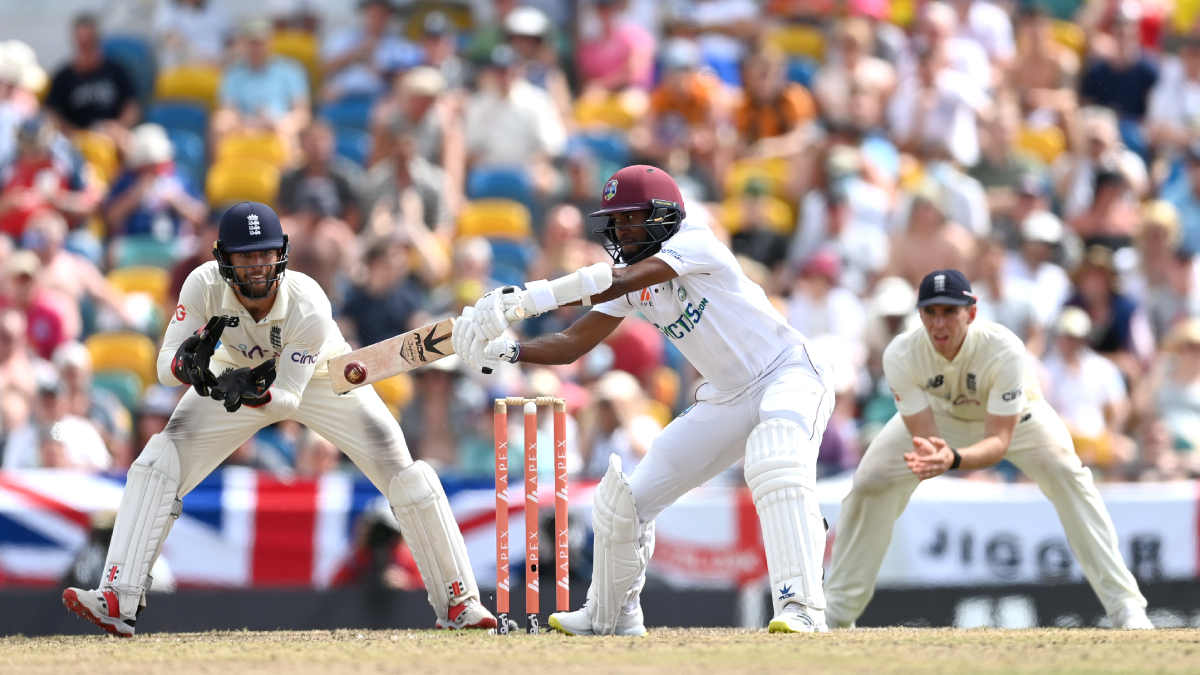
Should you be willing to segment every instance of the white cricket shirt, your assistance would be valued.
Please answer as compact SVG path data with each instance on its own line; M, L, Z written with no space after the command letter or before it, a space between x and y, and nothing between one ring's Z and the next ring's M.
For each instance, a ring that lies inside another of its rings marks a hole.
M969 421L982 421L989 414L1004 416L1022 413L1033 403L1043 398L1023 343L1010 330L990 321L978 319L971 324L961 349L951 362L936 351L922 324L895 337L885 351L883 358L884 373L901 415L912 415L931 407L934 413Z
M286 272L271 310L261 321L255 322L236 297L234 289L221 277L216 261L210 261L195 269L184 283L177 306L168 326L157 362L160 381L169 386L180 384L171 369L171 362L181 343L203 327L213 315L222 315L237 318L237 325L225 327L213 359L230 363L237 367L253 367L272 357L277 357L277 378L271 389L272 399L268 405L298 407L304 389L314 374L329 375L325 364L329 358L341 354L349 348L332 316L330 302L320 286L308 276L290 270ZM214 363L213 375L220 375Z
M638 310L676 345L687 359L716 390L716 395L735 392L749 385L791 356L806 340L800 332L790 326L768 299L763 289L745 276L732 252L706 227L685 220L678 232L664 243L656 255L680 275L675 279L596 305L594 310L622 318Z

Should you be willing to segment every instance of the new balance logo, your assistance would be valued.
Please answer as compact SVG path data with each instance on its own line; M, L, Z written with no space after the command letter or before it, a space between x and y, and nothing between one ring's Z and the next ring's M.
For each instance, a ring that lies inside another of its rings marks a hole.
M249 230L249 234L256 236L261 234L261 232L258 215L251 214L247 216Z

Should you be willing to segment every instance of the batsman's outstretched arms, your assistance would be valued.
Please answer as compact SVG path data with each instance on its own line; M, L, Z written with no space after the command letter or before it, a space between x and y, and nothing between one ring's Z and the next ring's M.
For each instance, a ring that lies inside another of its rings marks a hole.
M951 448L944 439L937 436L937 429L932 410L927 408L912 415L901 416L912 436L913 452L906 453L904 457L909 467L921 481L938 476L951 469L972 470L990 467L1002 460L1010 445L1020 415L986 415L984 437L981 441L962 448Z

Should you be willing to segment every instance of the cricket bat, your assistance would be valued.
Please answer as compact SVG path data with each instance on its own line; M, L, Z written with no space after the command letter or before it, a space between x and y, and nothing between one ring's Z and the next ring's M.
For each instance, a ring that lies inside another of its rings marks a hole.
M336 394L344 394L354 389L407 372L455 353L450 342L454 318L448 318L328 360L328 367L333 389ZM525 317L525 310L518 305L506 312L510 321L517 321ZM485 369L485 373L490 373L490 369Z

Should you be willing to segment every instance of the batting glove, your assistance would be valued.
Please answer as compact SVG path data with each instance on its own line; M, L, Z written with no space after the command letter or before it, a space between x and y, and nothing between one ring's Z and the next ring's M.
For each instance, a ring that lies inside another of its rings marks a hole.
M493 340L501 336L510 326L511 322L508 316L508 312L521 304L521 289L515 286L507 286L494 290L483 296L475 305L477 322L487 340Z

